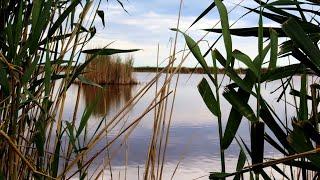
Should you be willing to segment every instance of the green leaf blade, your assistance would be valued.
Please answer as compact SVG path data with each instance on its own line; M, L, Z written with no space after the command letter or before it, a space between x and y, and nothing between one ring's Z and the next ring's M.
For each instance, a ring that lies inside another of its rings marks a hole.
M218 9L220 15L222 31L225 47L227 55L227 65L228 67L231 62L232 58L232 42L229 27L228 13L226 8L224 4L223 4L221 0L215 0L216 5Z
M198 86L198 90L201 95L203 100L208 108L215 116L220 117L221 115L220 106L211 90L210 86L205 78L203 78L201 82L200 82Z

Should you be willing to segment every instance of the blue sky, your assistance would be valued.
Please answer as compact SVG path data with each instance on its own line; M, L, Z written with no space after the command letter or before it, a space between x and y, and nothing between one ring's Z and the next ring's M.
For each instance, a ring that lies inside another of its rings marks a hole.
M90 47L104 46L110 42L115 41L110 47L125 49L137 48L143 50L133 53L135 59L134 66L156 66L157 46L159 42L160 50L160 61L164 60L169 54L170 40L176 34L168 29L176 26L180 0L138 0L122 1L128 12L127 14L116 1L109 0L109 2L104 1L101 7L105 12L106 20L106 27L103 28L100 21L97 27L97 35L89 45ZM180 29L184 31L188 28L191 23L199 16L202 11L208 7L212 0L183 0L181 23ZM197 41L206 33L200 29L210 28L220 19L216 8L213 11L195 25L195 26L186 32ZM241 38L233 37L234 43L234 47L247 53L253 58L256 54L256 39L252 38ZM253 26L257 26L257 16L252 15L238 22L234 27ZM230 22L232 22L245 12L244 8L239 7L230 14ZM191 55L184 64L184 66L193 67L198 63ZM239 0L232 1L230 0L225 0L225 4L229 11ZM179 36L178 42L177 46L178 50L182 50L185 42L183 38ZM205 38L212 43L218 37L217 34L211 34ZM218 42L216 48L224 52L223 42ZM206 43L201 43L200 45L203 52L206 50ZM243 5L251 5L248 1L244 1ZM265 23L269 23L267 20Z

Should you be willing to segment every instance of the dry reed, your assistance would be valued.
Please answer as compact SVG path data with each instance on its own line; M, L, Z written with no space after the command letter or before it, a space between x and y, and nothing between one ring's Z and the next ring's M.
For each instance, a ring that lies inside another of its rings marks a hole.
M86 72L84 75L86 78L98 84L117 84L121 85L130 84L137 84L137 81L132 77L133 67L133 57L132 55L128 55L125 59L123 59L119 56L112 56L98 55L89 63L85 70ZM88 54L86 56L86 60L90 59L93 56Z

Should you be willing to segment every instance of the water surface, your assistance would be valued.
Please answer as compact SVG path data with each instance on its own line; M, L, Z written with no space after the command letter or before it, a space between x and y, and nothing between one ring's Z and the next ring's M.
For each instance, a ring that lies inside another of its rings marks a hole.
M200 177L203 179L208 179L209 172L220 170L220 161L218 131L217 120L206 107L199 94L197 89L197 85L205 75L197 74L191 76L188 74L182 74L179 78L173 116L171 125L163 179L169 179L178 163L178 168L173 179L192 179ZM138 175L142 179L149 144L152 132L153 124L153 112L149 112L143 119L131 135L125 145L121 145L120 141L115 143L113 147L121 147L120 150L113 148L109 151L117 152L111 161L112 173L113 179L125 179L138 179ZM88 135L93 134L95 129L103 119L107 120L112 118L135 94L141 88L156 75L153 73L134 73L140 84L132 86L110 86L103 90L90 86L84 86L80 88L80 105L77 117L80 118L84 109L99 95L100 100L96 109L94 110L89 122ZM276 101L280 91L272 94L270 93L281 85L280 81L263 84L262 96L271 104L279 117L285 122L287 112L290 118L295 115L295 109L290 106L285 107L283 101ZM138 104L134 106L128 116L126 116L128 122L139 116L154 97L156 87L152 87L145 95ZM235 170L237 158L239 153L239 148L235 140L226 152L226 165L227 171L232 172ZM72 119L76 96L79 86L73 84L68 92L68 97L75 97L67 99L64 115L64 119L68 120ZM238 132L238 137L242 137L250 146L249 139L248 121L244 117ZM230 110L230 106L222 96L221 101L223 123L225 126ZM105 153L97 159L90 168L92 172L104 163L107 153ZM279 153L266 144L265 152L268 158L278 157ZM93 151L100 148L117 134L116 130L115 132L110 132L110 137L106 137L105 141L99 142L97 146ZM111 175L110 169L106 169L104 175L105 179L109 179ZM225 85L230 83L229 79L225 78L221 89L221 94ZM249 103L254 107L256 102L251 99ZM289 102L294 103L292 97L286 97ZM163 75L159 82L163 81L164 75ZM219 81L223 78L219 75ZM125 126L125 123L118 128Z

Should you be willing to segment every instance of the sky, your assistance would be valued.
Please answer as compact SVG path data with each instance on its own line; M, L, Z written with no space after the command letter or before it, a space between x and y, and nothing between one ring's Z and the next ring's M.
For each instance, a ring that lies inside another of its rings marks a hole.
M169 55L170 49L170 43L175 36L175 32L171 31L170 28L175 28L177 25L180 0L122 0L123 4L128 13L125 12L116 0L103 1L100 9L105 11L106 25L104 28L98 18L96 22L97 32L96 37L90 42L89 47L102 47L109 43L113 42L109 47L121 49L142 49L132 54L134 57L134 66L157 66L157 49L158 43L160 48L159 53L159 58L160 66L166 65L166 59ZM187 30L192 23L212 2L212 0L183 0L181 20L179 28L183 31ZM201 29L210 28L219 21L219 15L216 8L212 11L194 26L186 32L195 40L200 39L206 32ZM234 49L238 49L246 53L253 58L257 55L257 42L255 38L246 38L232 37ZM259 18L255 15L250 15L237 22L233 27L257 26ZM210 45L217 39L218 35L211 32L200 45L203 54L206 50L209 42ZM229 18L230 24L235 21L239 17L246 12L244 8L238 7L231 12ZM187 59L183 66L190 67L196 66L197 62L191 54ZM241 0L225 0L224 3L229 11ZM183 37L179 35L177 41L177 50L183 50L185 43ZM218 49L224 54L224 46L222 40L214 47ZM241 5L256 7L257 5L245 0ZM264 24L272 23L265 20ZM210 66L210 58L207 58L208 63Z

